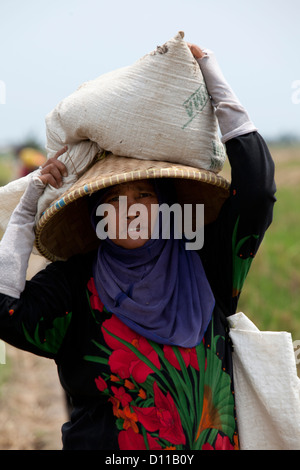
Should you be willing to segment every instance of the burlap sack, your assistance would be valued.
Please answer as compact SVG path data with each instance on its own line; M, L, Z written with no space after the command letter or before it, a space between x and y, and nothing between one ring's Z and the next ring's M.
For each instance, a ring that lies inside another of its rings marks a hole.
M175 37L131 65L108 73L85 83L63 100L46 116L47 148L47 157L51 157L67 143L69 151L59 158L67 165L69 175L64 181L63 186L58 190L48 186L40 199L37 217L57 198L70 187L87 168L99 150L104 149L118 155L146 159L170 161L218 172L222 169L225 158L224 147L219 138L217 122L198 63L194 59L184 39L184 32L179 32ZM3 200L0 188L1 205L6 201L11 207L16 205L19 199L12 194L11 201ZM26 186L26 180L21 185Z
M54 151L61 147L61 143L75 144L87 139L97 143L100 147L117 155L146 159L176 162L214 171L218 171L223 167L225 152L219 140L216 121L199 65L194 59L185 41L182 32L155 51L145 56L132 65L105 74L96 79L83 84L79 89L59 103L46 119L49 144Z
M1 238L5 230L11 215L14 209L18 203L24 192L28 184L29 179L29 175L26 176L13 181L12 181L4 186L0 187L0 238Z
M221 170L225 159L225 152L218 135L218 126L199 65L193 57L184 39L184 32L179 32L175 37L131 65L111 72L83 84L73 93L60 102L46 118L48 156L55 154L64 144L68 144L69 153L61 158L67 165L73 175L75 171L82 174L82 168L78 171L78 166L85 162L87 167L98 148L94 146L84 157L77 147L84 142L93 142L100 148L121 156L168 161L180 163L217 172ZM48 187L40 200L38 217L53 198ZM61 193L68 187L69 183L67 179Z

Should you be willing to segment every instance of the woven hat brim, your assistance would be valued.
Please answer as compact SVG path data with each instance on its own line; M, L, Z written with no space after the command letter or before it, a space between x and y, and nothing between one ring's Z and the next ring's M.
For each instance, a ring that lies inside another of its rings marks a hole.
M48 208L44 212L37 224L35 244L39 252L50 261L65 260L78 253L86 253L98 247L100 242L91 224L88 208L88 196L100 190L114 185L137 180L169 178L173 179L179 204L204 204L205 224L211 223L216 219L223 204L229 195L230 183L221 176L209 171L172 163L146 160L138 160L133 158L110 155L93 164L78 181Z

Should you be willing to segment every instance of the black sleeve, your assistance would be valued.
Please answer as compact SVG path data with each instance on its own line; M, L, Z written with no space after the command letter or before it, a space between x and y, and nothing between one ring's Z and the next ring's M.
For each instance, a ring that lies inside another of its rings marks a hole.
M235 313L239 297L246 277L253 259L272 220L276 188L274 180L274 163L264 140L258 132L254 132L229 140L226 144L226 149L231 168L231 181L230 196L223 206L216 222L205 228L205 235L204 246L200 254L210 283L217 301L222 307L223 312L228 316Z
M78 272L76 259L70 261L53 263L39 273L31 280L27 282L19 300L0 293L0 338L6 342L20 349L32 352L38 355L55 359L63 342L71 320L75 297L77 277L73 274Z

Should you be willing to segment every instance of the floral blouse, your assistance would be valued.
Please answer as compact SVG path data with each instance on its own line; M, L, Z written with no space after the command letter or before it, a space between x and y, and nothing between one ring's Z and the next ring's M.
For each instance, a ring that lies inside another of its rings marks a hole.
M92 263L95 253L76 256L65 262L52 263L27 283L20 299L15 299L0 293L0 338L17 347L55 360L61 384L70 398L72 405L70 420L62 426L63 449L170 450L187 450L238 449L238 424L235 413L233 376L232 371L232 346L229 339L226 317L236 312L237 304L245 278L265 232L271 222L273 205L275 200L274 167L270 154L261 136L255 132L227 141L226 148L233 172L230 196L223 206L216 222L206 227L204 245L199 253L216 300L213 316L202 342L193 349L162 345L146 339L125 325L103 305L96 291L92 274Z

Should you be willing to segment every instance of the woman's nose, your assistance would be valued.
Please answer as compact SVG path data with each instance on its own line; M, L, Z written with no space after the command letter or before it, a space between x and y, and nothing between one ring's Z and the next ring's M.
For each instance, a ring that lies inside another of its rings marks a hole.
M138 218L139 212L134 210L134 207L130 212L130 209L133 205L138 203L137 197L136 199L135 196L127 196L127 218L130 219Z

